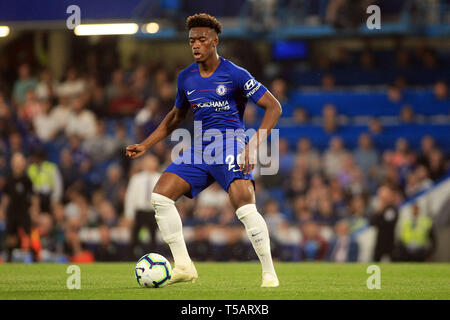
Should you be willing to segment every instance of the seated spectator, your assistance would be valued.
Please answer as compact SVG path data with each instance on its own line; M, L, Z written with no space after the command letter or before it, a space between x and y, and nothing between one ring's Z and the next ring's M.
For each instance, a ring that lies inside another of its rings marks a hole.
M77 69L74 67L70 67L67 71L66 77L64 81L58 85L57 92L59 97L66 97L72 99L78 97L85 91L86 87L86 83L83 78L79 77Z
M311 221L307 222L300 227L303 237L301 241L301 250L302 254L301 257L305 260L309 261L316 260L321 260L325 257L327 249L327 243L321 236L319 232L320 231L319 226L317 223Z
M263 210L264 214L264 218L267 224L268 228L270 234L275 236L276 238L276 234L277 234L281 224L285 219L283 215L280 211L279 205L277 201L270 199L265 205Z
M108 107L108 114L115 117L120 116L134 116L137 111L143 106L143 102L139 97L135 96L127 85L122 85L120 89L120 93L115 99L111 101Z
M253 104L248 104L245 109L244 118L244 123L246 128L253 128L257 129L258 128L260 123L258 119L257 110L258 107Z
M415 115L414 111L410 105L405 105L401 108L399 118L400 116L400 121L405 124L410 124L415 122Z
M359 136L358 143L358 147L353 153L353 155L355 162L362 171L366 175L373 171L379 160L379 155L376 149L373 147L372 140L369 134L364 133Z
M69 103L69 99L66 97L62 96L60 97L59 98L59 103L51 110L50 115L54 124L54 127L57 132L64 132L66 127L68 123L69 118L71 114L71 106Z
M350 234L355 237L366 230L369 226L369 221L367 217L368 216L366 200L365 200L364 196L360 195L356 195L351 198L350 205L350 216L347 220L349 224L350 230Z
M434 232L434 228L432 219L422 212L418 204L414 204L412 207L411 212L407 217L401 220L399 232L399 240L394 252L394 260L398 261L419 262L427 261L434 252L436 245L436 238Z
M127 85L125 84L124 71L121 69L117 69L112 73L111 82L107 85L106 90L106 97L109 102L110 102L118 98L121 93L121 90L122 86Z
M292 117L294 122L294 124L300 125L305 124L307 124L309 120L309 116L307 110L301 107L296 107L293 111Z
M344 161L348 154L347 150L344 147L343 140L339 137L332 137L329 142L329 148L324 152L322 160L325 172L327 176L333 176L339 172L343 168Z
M326 104L323 109L322 112L322 124L325 132L329 134L335 133L338 129L338 116L336 108L333 104Z
M85 108L85 101L82 97L73 99L71 111L68 117L65 132L67 136L74 135L79 136L84 139L88 139L94 137L97 132L97 121L95 116L93 112Z
M321 82L321 89L325 91L331 91L335 89L336 85L334 76L330 74L326 74L322 77Z
M116 210L120 210L123 206L126 190L126 186L123 180L123 175L122 168L117 164L112 163L108 168L106 178L103 182L101 186L105 193L106 199L110 201L113 205Z
M37 83L36 79L31 76L31 72L29 64L24 63L19 66L18 71L18 78L15 82L13 87L12 100L14 104L18 106L23 104L25 102L27 93L29 91L34 91L38 83Z
M387 91L387 95L388 101L392 103L397 105L401 103L403 101L403 97L402 93L398 87L392 85L388 87Z
M100 243L95 249L93 253L96 261L105 262L119 261L121 258L119 254L117 246L111 239L111 233L109 228L104 225L100 225L98 228L100 239Z
M41 112L33 118L33 126L37 136L41 142L48 142L54 139L56 135L57 131L55 129L55 123L53 119L50 114L50 110L51 106L49 101L46 100L41 102L40 106L41 108Z
M34 91L29 89L26 93L24 103L19 106L17 111L18 119L22 121L27 124L27 125L32 123L35 117L42 113L42 105L41 101L38 100Z
M58 85L57 81L54 81L52 77L51 71L49 69L45 69L41 71L40 75L40 79L35 89L36 95L39 100L46 100L50 102L51 104L55 98Z
M441 80L439 81L437 81L433 87L433 93L436 100L440 101L444 101L449 99L450 98L448 92L448 87L445 81Z
M332 226L336 223L337 219L338 218L335 210L333 206L333 202L329 199L322 199L322 200L318 205L318 209L314 216L315 216L314 220L320 225Z
M296 166L301 164L299 163L304 163L306 168L307 172L312 173L319 171L321 166L321 161L319 153L316 149L312 149L311 142L308 138L300 138L297 142L296 157L297 155Z
M345 220L341 220L336 223L335 230L336 235L334 240L330 244L327 251L327 260L333 262L356 262L358 258L358 250L359 252L358 243L350 236L350 230L348 222Z
M421 149L417 159L417 163L425 165L427 167L429 167L429 155L430 155L432 151L436 146L434 138L430 135L426 135L422 137L421 142Z
M279 167L281 174L286 175L288 175L291 171L294 165L294 162L295 158L294 154L290 149L288 140L284 138L280 138L279 141Z
M99 120L97 126L97 133L96 135L85 140L82 144L82 148L89 156L95 164L103 163L110 159L116 150L116 147L114 138L107 135L106 130L106 125L104 120Z
M74 184L79 178L79 172L77 168L74 163L71 151L68 149L63 149L60 154L59 165L60 170L64 188L64 194L68 188Z
M407 176L405 191L406 196L411 197L420 192L426 189L432 185L433 181L429 177L428 169L423 165L419 165L416 169Z
M372 118L369 120L369 124L368 126L369 132L373 135L379 135L383 133L383 127L380 120L377 118Z
M274 97L279 101L282 106L288 102L288 98L287 93L288 93L288 89L286 81L280 78L276 78L278 79L273 80L270 86L271 90L270 90Z
M429 168L430 178L434 181L435 181L441 178L445 175L448 170L445 163L444 157L442 151L436 148L434 149L433 149L429 155Z

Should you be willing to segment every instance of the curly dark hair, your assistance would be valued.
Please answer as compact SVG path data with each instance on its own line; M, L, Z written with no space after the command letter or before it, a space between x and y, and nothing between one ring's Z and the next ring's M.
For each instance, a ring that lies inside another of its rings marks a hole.
M186 21L186 26L189 31L191 28L200 27L207 27L211 28L215 30L218 35L222 32L222 25L215 17L205 13L201 13L199 14L195 14L191 16L188 17Z

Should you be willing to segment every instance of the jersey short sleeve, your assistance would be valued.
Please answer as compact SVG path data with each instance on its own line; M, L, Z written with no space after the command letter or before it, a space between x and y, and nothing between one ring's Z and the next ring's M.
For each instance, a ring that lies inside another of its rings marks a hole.
M236 73L238 85L241 90L246 98L252 100L255 104L262 97L267 90L265 86L256 80L247 70L240 68Z
M183 83L182 78L183 80L183 74L181 73L180 72L177 78L177 91L175 103L175 107L179 109L188 108L190 107L189 102L187 98L183 87Z

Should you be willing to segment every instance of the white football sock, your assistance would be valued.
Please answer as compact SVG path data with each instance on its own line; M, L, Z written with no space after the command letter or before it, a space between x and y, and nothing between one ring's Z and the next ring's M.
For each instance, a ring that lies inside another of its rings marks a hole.
M174 259L175 266L190 266L191 262L184 239L182 231L182 222L178 212L175 206L175 202L171 199L162 195L156 193L152 193L151 198L151 202L155 211L155 218L156 220L163 239L169 246Z
M245 226L248 236L259 259L261 263L263 273L268 272L276 275L273 264L270 247L270 241L268 229L264 219L257 211L255 204L247 204L237 209L236 214L239 219Z

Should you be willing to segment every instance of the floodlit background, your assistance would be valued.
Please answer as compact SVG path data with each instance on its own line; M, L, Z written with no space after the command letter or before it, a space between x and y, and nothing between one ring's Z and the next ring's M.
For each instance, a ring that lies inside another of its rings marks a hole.
M147 197L158 177L170 162L171 142L160 142L142 160L130 161L124 157L124 146L141 141L154 130L174 104L177 73L193 62L183 21L191 14L205 12L217 16L225 30L220 37L219 54L245 68L277 97L283 107L283 114L277 126L280 131L280 170L277 175L256 177L257 206L267 221L271 235L274 259L285 261L346 261L403 260L450 261L450 192L449 165L450 143L450 1L446 0L238 0L216 1L201 0L41 1L0 1L0 191L4 196L13 153L23 153L27 161L27 172L40 199L26 208L32 218L31 238L18 231L17 249L8 250L5 206L0 211L0 261L6 262L9 250L13 261L38 261L53 262L132 261L151 251L170 257L167 245L160 239ZM224 191L216 183L194 199L182 198L176 203L183 220L185 238L193 261L244 261L257 259ZM264 111L249 103L245 113L246 128L258 128ZM368 30L366 7L376 4L380 8L381 29ZM66 11L71 4L79 6L82 25L70 31L74 11ZM183 126L192 130L191 113ZM24 250L28 245L33 249L30 256Z

